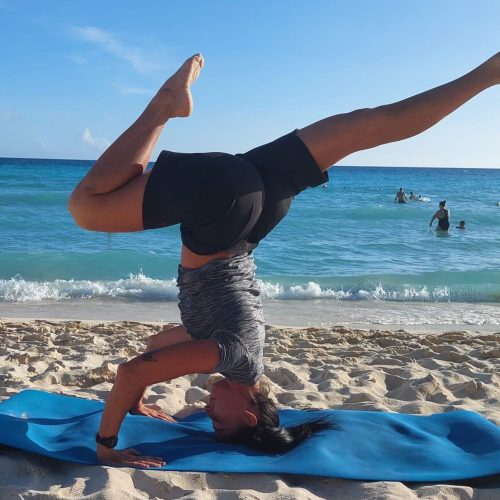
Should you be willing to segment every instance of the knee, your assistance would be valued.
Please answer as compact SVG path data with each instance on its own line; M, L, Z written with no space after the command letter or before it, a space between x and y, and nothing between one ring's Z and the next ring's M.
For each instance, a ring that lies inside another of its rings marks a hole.
M351 117L358 119L363 118L370 115L374 110L374 108L360 108L349 113Z
M91 202L91 194L88 189L77 186L69 198L67 208L77 225L86 230L93 230L94 228L92 224L91 211L92 207Z
M68 210L77 224L81 226L82 215L84 214L85 198L81 188L77 187L72 193L68 201Z

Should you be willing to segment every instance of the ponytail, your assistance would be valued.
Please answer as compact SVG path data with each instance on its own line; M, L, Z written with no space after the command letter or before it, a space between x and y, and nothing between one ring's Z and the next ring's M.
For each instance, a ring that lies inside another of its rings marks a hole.
M332 424L322 419L322 420L306 422L297 426L289 427L284 427L280 426L274 427L269 427L262 425L246 430L243 437L240 442L248 447L261 450L265 452L276 454L284 453L292 449L315 433L319 431L332 426Z
M323 418L316 420L312 420L296 426L290 427L286 427L280 426L278 410L273 400L266 394L258 392L254 394L254 402L258 410L259 415L257 426L240 429L237 433L232 435L228 440L232 442L239 443L254 449L259 449L265 452L276 454L287 452L312 435L321 430L334 427L332 423Z

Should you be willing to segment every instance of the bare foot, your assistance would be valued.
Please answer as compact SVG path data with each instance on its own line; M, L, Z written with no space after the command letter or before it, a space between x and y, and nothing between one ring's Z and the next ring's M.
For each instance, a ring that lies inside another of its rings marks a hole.
M187 59L175 74L170 77L163 85L160 89L155 98L159 100L166 109L168 113L168 118L179 117L187 117L192 113L193 105L190 89L191 84L197 79L204 64L204 60L202 55L198 53Z

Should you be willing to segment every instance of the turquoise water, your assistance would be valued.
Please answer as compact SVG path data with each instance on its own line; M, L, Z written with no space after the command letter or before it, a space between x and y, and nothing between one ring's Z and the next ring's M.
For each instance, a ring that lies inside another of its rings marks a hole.
M337 167L331 170L329 186L308 190L296 198L287 217L256 250L257 273L265 299L284 311L293 303L311 301L327 315L328 308L344 303L375 303L380 307L394 302L410 304L456 304L490 304L478 322L500 324L500 169ZM0 159L0 315L8 304L43 304L48 307L76 301L84 307L99 301L149 304L176 301L175 281L180 245L178 227L130 234L108 234L83 231L74 224L65 207L69 194L91 165L88 161ZM451 213L451 230L444 236L427 225L441 199L446 199ZM408 194L412 190L428 198L429 202L394 203L394 195L401 185ZM454 229L461 219L466 221L466 231ZM406 315L401 312L401 323Z

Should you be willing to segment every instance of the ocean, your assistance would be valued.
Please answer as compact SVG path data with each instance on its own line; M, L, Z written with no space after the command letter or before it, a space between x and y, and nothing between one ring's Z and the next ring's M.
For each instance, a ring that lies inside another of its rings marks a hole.
M500 324L500 169L361 167L342 167L331 168L329 184L309 190L297 196L287 217L254 251L267 323L298 326L343 325L397 325L417 327L461 324L494 329ZM179 227L127 234L93 233L78 228L65 208L69 194L91 165L90 161L2 158L0 166L0 317L20 317L118 319L149 321L178 321L176 277L180 248ZM447 235L429 227L429 221L443 198L451 212L451 229ZM401 187L422 195L425 201L394 204L395 193ZM466 220L466 229L462 231L455 228L460 220Z

